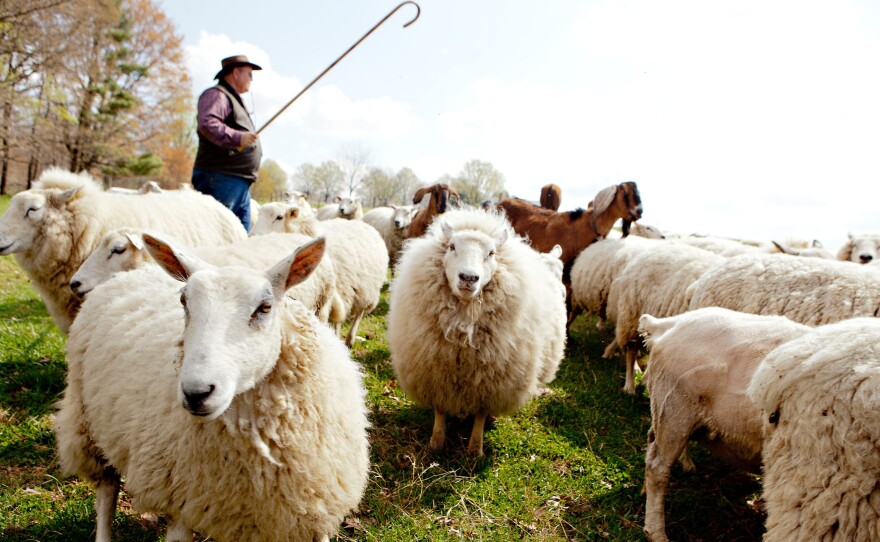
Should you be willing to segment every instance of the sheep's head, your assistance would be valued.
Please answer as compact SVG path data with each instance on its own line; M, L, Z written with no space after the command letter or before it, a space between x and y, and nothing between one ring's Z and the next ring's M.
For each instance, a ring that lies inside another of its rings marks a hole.
M880 248L880 236L876 235L853 235L851 232L848 236L848 244L851 246L849 259L855 263L864 264L870 263L878 258L878 248Z
M416 207L409 205L400 207L392 206L394 212L392 216L392 221L396 230L406 230L409 226L415 214L419 210Z
M276 364L281 348L281 312L286 301L285 292L308 277L321 261L325 246L324 238L318 238L300 247L292 254L264 272L241 267L215 267L175 249L167 243L144 233L144 243L152 256L167 273L184 282L180 299L185 311L185 326L183 338L183 359L178 384L178 397L184 408L194 415L214 419L223 414L237 395L250 389L267 376Z
M249 234L251 236L272 233L291 233L290 229L291 223L297 220L301 214L301 210L297 205L288 203L272 202L261 206L256 221Z
M361 204L358 198L345 197L340 199L339 203L338 214L340 218L352 218L356 214L358 209L361 208Z
M30 190L18 193L11 199L8 209L0 218L0 255L9 255L15 253L25 253L39 249L37 239L45 232L56 229L56 243L62 242L68 229L64 222L63 213L70 202L78 197L81 188L74 188L62 192L54 189L48 190Z
M104 282L117 273L138 268L152 260L146 251L140 235L133 230L122 230L109 231L100 241L99 245L83 263L72 278L69 286L75 295L81 298L100 284Z
M497 250L505 243L508 237L508 232L505 228L494 238L482 232L470 230L455 232L447 222L441 222L441 229L446 245L446 251L443 259L446 277L453 294L459 298L469 300L479 297L483 289L493 279L497 266L495 255Z

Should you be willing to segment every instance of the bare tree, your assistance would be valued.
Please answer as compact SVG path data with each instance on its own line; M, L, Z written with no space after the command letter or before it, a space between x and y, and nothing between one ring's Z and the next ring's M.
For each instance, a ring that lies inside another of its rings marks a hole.
M474 159L466 163L459 175L452 179L452 185L458 192L464 202L478 207L484 199L497 199L505 191L503 174L494 169L491 163Z
M361 144L354 142L350 142L342 146L338 154L337 163L343 175L345 187L348 191L348 195L353 195L358 189L364 181L369 172L372 160L372 153Z

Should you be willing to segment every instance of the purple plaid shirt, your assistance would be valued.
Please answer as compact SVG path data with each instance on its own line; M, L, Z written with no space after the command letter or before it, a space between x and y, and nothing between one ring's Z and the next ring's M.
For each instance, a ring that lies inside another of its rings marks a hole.
M227 126L222 120L232 115L232 108L228 98L219 89L211 87L200 96L198 104L198 130L203 136L216 145L225 148L239 148L241 141L242 132Z

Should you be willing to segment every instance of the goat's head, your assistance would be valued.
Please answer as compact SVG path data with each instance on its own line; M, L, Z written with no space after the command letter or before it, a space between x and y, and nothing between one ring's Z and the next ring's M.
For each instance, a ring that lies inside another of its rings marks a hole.
M493 279L497 266L495 255L497 250L505 243L508 237L508 232L505 228L494 238L482 232L470 230L455 232L451 226L444 221L441 225L441 229L446 246L446 250L443 261L448 284L454 295L459 298L469 300L479 297L483 289Z
M183 407L194 415L214 419L223 414L236 395L250 389L267 376L276 363L281 349L282 323L281 312L286 301L285 292L308 277L321 261L325 246L324 237L318 238L300 247L292 254L263 272L242 267L215 267L174 248L166 242L144 233L143 239L147 249L160 266L173 277L185 282L180 299L185 311L185 325L183 337L183 359L178 382L178 397Z
M631 224L641 218L643 209L638 189L635 182L629 181L604 189L598 193L592 203L592 211L595 216L601 215L613 207L622 219L622 231L623 237L628 236Z
M421 188L414 194L413 203L418 205L426 194L431 194L429 205L437 214L442 214L447 211L449 204L450 196L458 200L460 197L457 191L449 185L443 183Z
M73 293L81 298L100 284L106 281L116 273L135 269L153 261L146 251L140 234L133 230L125 229L110 231L101 239L98 246L82 264L72 278L69 286Z

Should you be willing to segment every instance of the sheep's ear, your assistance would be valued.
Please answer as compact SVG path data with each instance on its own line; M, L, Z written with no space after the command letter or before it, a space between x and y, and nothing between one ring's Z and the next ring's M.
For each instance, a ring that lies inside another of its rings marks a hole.
M299 213L299 209L295 207L293 207L289 209L288 214L288 218L292 218L295 219L297 218Z
M336 195L335 200L335 201L340 202L342 199L340 195Z
M125 236L134 247L139 250L144 250L145 246L142 237L138 235L126 232L123 232Z
M395 210L397 210L397 206L393 204L390 204L389 207Z
M440 225L441 231L444 237L445 242L449 242L454 232L453 228L444 220L440 220Z
M812 242L811 247L814 248L824 248L822 243L818 240L814 239Z
M185 282L193 274L207 265L196 258L179 252L166 242L154 237L150 234L144 233L142 236L145 247L156 262L170 275L174 278Z
M792 252L783 245L780 243L773 240L771 240L771 243L776 247L779 252L785 254L794 255L794 253Z
M561 258L563 252L562 248L559 244L555 244L549 253L550 256L557 259Z
M324 253L326 243L324 237L319 237L300 247L292 254L267 271L267 276L272 286L276 299L281 299L288 289L306 280L319 264Z
M505 227L494 239L496 250L502 246L508 240L509 234L508 230Z
M53 195L48 198L59 207L67 205L70 202L75 200L79 197L83 187L82 186L78 186Z
M595 197L593 201L593 213L596 215L600 215L605 212L614 200L618 187L617 185L612 185L599 192Z

